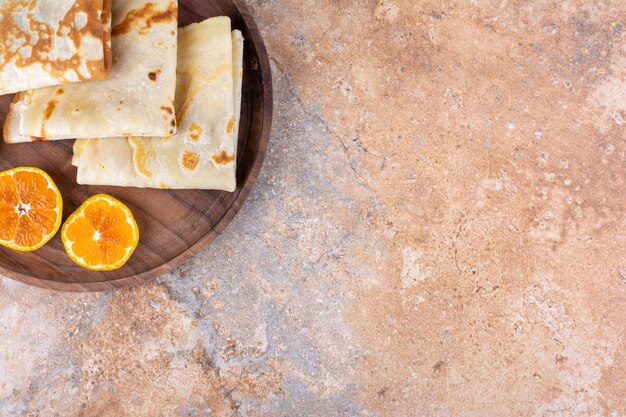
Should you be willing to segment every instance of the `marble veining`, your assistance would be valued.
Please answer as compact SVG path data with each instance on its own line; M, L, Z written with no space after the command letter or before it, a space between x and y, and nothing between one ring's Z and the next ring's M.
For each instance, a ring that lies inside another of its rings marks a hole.
M414 1L248 0L269 49L275 84L275 123L268 156L255 190L234 222L211 246L182 267L146 285L108 293L64 294L33 288L0 278L0 416L171 416L252 417L547 416L626 416L626 4L620 0L587 1L523 0Z

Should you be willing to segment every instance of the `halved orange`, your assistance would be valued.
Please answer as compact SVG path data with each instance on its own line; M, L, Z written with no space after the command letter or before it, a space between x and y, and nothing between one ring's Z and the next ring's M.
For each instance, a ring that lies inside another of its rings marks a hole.
M58 189L49 175L39 168L29 167L18 167L0 173L0 244L19 251L33 251L45 245L56 233L60 227L62 216L62 198Z
M131 256L137 246L139 238L139 230L130 209L120 201L106 194L98 194L88 199L67 219L62 228L61 237L67 253L74 262L85 268L96 271L105 271L117 269L124 265Z

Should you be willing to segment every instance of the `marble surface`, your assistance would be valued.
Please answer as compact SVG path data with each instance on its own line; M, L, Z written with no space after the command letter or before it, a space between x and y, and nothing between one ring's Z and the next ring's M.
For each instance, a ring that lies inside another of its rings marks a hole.
M275 85L275 126L266 163L258 183L241 213L216 242L186 265L152 283L130 289L98 294L63 294L32 288L0 278L0 416L305 416L309 417L354 416L626 416L626 4L622 1L481 0L453 1L374 0L248 0L271 53Z

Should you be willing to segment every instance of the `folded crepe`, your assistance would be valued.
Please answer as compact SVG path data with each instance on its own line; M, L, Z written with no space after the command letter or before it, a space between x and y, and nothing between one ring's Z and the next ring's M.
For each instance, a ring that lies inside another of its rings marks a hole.
M9 112L4 130L5 142L12 143L59 139L131 136L166 136L176 133L176 124L173 105L176 85L177 23L178 6L176 0L125 0L114 2L112 35L113 63L110 77L106 80L85 82L45 88L19 93Z
M104 79L109 75L111 64L111 46L110 41L111 19L111 0L0 0L0 95L38 88L87 80Z
M179 125L177 134L167 138L124 138L79 140L75 141L73 164L78 167L77 182L82 184L124 186L129 187L182 189L214 189L234 191L236 187L236 158L241 99L243 53L243 36L237 29L231 33L230 18L218 17L180 29L178 41L178 84L176 96L176 103Z

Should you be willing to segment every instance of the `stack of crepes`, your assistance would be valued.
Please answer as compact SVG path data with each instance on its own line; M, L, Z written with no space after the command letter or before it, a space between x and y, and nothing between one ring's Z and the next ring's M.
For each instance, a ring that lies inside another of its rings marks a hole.
M55 32L75 41L72 48L55 38L45 53L33 53L31 60L21 62L23 42L14 49L15 60L10 61L2 49L0 59L0 93L16 92L25 86L35 89L17 93L3 130L6 143L75 139L73 163L77 168L77 183L84 184L150 188L235 190L237 141L241 100L243 51L243 36L238 30L232 31L229 17L217 17L177 29L178 4L171 0L115 0L112 9L112 25L107 23L107 1L75 0L0 0L0 37L4 36L7 19L12 19L16 28L38 27L42 16L64 16L56 19L65 22L49 28L48 40ZM64 55L53 48L75 51L79 57L64 62L65 71L49 61ZM100 72L96 72L95 52L83 53L97 42L93 39L101 39ZM79 27L85 28L83 13L89 23L92 16L100 18L100 25L93 24L81 40ZM9 82L17 72L21 74L15 81ZM112 65L106 54L112 52ZM71 76L72 69L78 76Z

